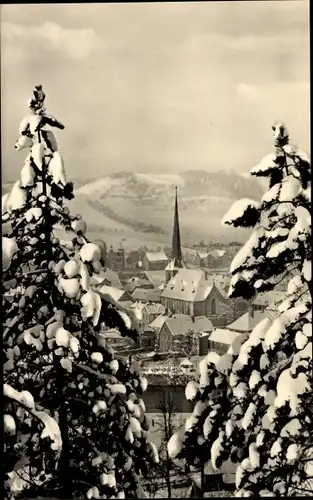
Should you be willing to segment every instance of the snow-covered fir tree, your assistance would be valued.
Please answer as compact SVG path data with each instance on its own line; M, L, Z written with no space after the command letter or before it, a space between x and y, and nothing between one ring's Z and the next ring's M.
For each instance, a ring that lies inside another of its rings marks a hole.
M259 202L247 199L236 202L224 217L223 223L237 227L254 228L249 239L233 260L230 270L232 277L229 293L230 297L252 298L258 293L271 290L281 281L287 279L285 299L278 306L274 317L268 315L254 329L250 335L243 335L236 339L224 356L211 352L199 363L199 380L189 382L186 388L186 397L196 402L193 413L188 419L184 429L173 435L168 444L170 455L185 458L188 463L199 466L208 462L217 470L229 463L236 464L236 496L272 496L313 495L313 418L312 335L311 224L311 170L309 157L297 147L290 145L287 129L281 121L273 125L275 150L252 169L251 174L269 180L268 188Z
M14 450L8 445L6 460L13 464L16 447L21 446L31 472L26 494L28 498L38 495L60 498L107 498L142 497L144 493L139 486L139 479L158 459L155 446L146 439L148 426L142 395L148 385L132 365L116 358L113 350L101 335L101 324L116 328L125 336L136 336L131 319L125 312L109 301L90 286L90 277L101 269L101 249L85 237L87 226L82 217L71 215L65 201L73 198L73 184L67 182L63 160L51 127L64 129L63 125L55 118L47 113L44 107L45 95L41 86L36 86L28 103L30 113L21 121L16 150L29 149L20 178L2 199L3 247L3 292L10 300L5 300L3 345L5 361L4 378L9 398L22 400L17 394L22 394L33 415L26 424L31 426L33 421L41 419L44 426L48 417L60 429L59 450L45 439L47 431L20 429ZM55 227L61 227L69 234L69 240L65 246L55 235ZM7 424L13 426L12 418L17 414L9 401ZM54 461L51 452L59 454Z

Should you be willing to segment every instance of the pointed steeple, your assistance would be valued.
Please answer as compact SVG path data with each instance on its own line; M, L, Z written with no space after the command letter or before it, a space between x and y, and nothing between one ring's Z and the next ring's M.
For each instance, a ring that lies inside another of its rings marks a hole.
M172 252L171 257L175 267L182 267L182 258L181 243L180 236L179 219L178 208L177 191L177 187L175 187L175 199L174 222L173 226L172 247Z
M177 187L175 187L175 201L174 220L173 229L172 244L172 248L171 259L167 266L165 270L166 280L166 284L175 276L178 270L185 267L182 258L181 242L180 238L179 217L178 210L177 191Z

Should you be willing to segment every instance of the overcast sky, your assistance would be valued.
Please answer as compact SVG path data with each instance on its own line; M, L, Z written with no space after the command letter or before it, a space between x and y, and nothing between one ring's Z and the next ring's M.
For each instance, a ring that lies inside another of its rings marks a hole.
M309 6L306 0L280 1L108 4L1 5L1 74L2 174L4 182L16 180L26 152L14 152L20 120L27 114L27 100L34 84L42 83L47 96L46 103L49 112L65 124L65 130L56 132L69 177L97 177L113 171L130 170L155 173L176 172L192 169L247 171L270 150L272 142L271 125L275 119L286 120L292 139L304 149L309 150Z

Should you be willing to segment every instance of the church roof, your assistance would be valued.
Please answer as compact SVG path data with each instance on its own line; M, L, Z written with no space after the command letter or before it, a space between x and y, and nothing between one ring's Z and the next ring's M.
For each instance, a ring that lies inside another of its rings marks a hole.
M187 301L188 302L201 302L205 300L215 286L224 299L225 294L214 282L214 280L210 277L206 281L205 273L199 269L180 269L177 273L167 284L162 294L162 298L169 298Z

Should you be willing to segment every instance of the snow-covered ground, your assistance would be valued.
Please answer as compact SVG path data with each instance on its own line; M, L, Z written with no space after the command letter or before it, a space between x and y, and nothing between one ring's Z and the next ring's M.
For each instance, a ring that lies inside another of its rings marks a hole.
M163 417L163 413L147 413L146 415L149 422L148 439L154 442L158 449L164 436L163 427L164 429ZM173 428L177 429L184 424L187 418L191 414L187 413L177 413L173 415Z

